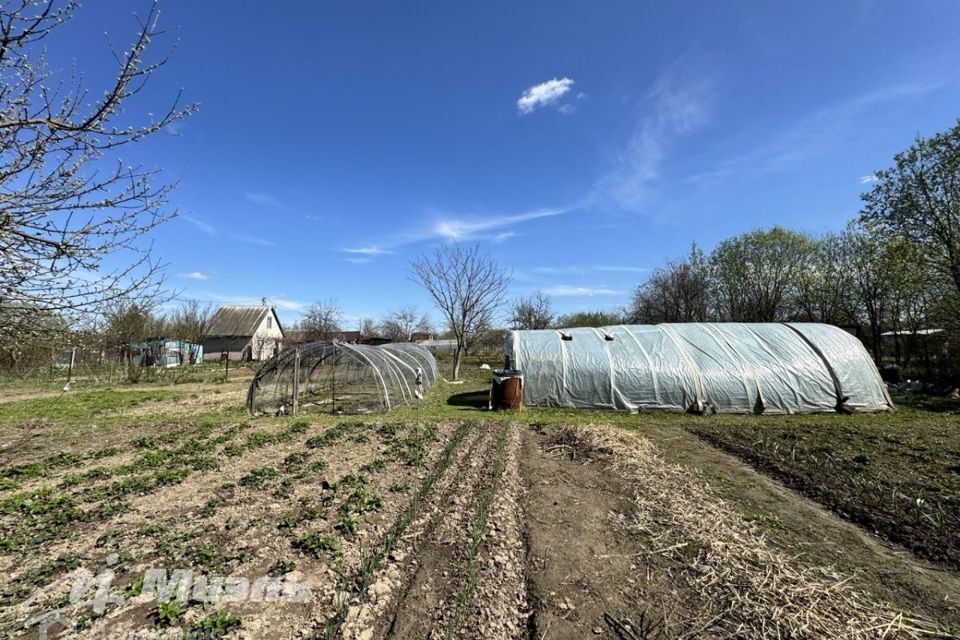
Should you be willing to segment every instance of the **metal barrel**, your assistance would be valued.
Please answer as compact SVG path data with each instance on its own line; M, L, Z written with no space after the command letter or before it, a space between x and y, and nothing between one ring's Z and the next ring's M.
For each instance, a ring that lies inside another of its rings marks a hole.
M500 369L493 372L492 404L495 410L501 410L520 411L523 406L523 373L519 370L508 370Z

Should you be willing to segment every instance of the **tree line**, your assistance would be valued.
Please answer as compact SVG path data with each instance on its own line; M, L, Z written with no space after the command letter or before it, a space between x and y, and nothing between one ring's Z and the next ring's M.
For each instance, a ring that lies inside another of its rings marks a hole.
M910 148L895 156L892 167L875 173L871 189L863 195L860 214L840 232L813 234L777 227L750 231L721 241L709 254L694 243L685 257L658 265L635 290L627 307L615 312L582 313L560 318L552 314L550 298L538 291L513 303L509 321L514 328L539 329L560 326L598 326L620 322L639 323L728 321L733 322L823 322L847 328L859 336L878 362L884 357L882 333L895 332L893 360L910 359L901 349L901 337L940 328L955 342L960 333L960 124L929 138L918 138Z

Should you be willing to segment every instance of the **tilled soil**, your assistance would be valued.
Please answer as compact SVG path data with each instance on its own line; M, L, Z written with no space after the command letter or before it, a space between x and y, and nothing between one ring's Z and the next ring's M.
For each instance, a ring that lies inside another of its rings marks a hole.
M511 422L418 424L352 423L326 427L270 421L224 433L188 429L165 436L158 450L182 451L186 443L217 457L217 467L191 471L171 484L149 484L142 493L123 496L124 510L101 520L80 522L68 534L3 553L0 586L7 603L0 613L4 637L36 637L36 628L25 629L16 622L67 603L70 571L77 563L94 573L108 565L116 569L113 593L127 596L96 617L86 613L75 637L100 637L123 633L160 638L177 628L196 628L220 610L238 618L216 631L230 638L342 638L346 640L445 638L520 639L734 637L891 637L950 637L947 628L960 625L952 599L960 595L960 581L951 573L940 582L945 600L924 606L925 620L902 619L919 592L937 598L927 583L903 573L876 598L857 576L835 569L821 559L786 555L775 542L787 540L792 532L762 528L716 494L696 470L671 463L647 439L605 426L579 430L561 426L534 428ZM309 587L310 597L298 603L190 602L164 621L156 602L136 593L135 582L145 569L157 566L251 579L270 574ZM45 483L79 499L137 471L126 467L144 463L143 451L127 442L102 458L80 460L25 480L17 490L35 491ZM735 476L742 473L735 460L715 451L713 468ZM880 566L904 556L856 550L864 563ZM797 627L798 609L822 609L824 618ZM703 538L712 528L695 526L700 516L717 520L718 539ZM23 526L13 512L0 516L1 526L19 531ZM835 515L810 511L813 523L835 526ZM40 594L26 609L8 606L38 590ZM77 562L51 571L49 559L69 557ZM113 479L88 473L101 465L113 466ZM68 484L69 474L84 476L86 484ZM726 548L745 549L732 559ZM739 561L754 551L759 560ZM50 637L68 637L65 629Z

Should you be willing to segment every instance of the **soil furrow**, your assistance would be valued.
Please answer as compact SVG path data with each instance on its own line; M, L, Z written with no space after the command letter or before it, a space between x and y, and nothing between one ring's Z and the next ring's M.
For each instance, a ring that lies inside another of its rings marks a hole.
M451 525L450 514L454 504L465 504L474 487L479 481L486 466L492 431L486 427L476 428L474 439L458 461L456 471L450 475L449 483L436 493L424 515L410 530L401 547L396 550L379 578L371 584L363 604L358 607L356 619L344 633L344 638L400 637L424 637L429 631L429 625L417 632L418 626L428 616L418 614L408 617L411 605L423 599L436 603L439 599L436 579L445 579L441 571L433 572L441 555L453 550L439 541L445 530L447 539L460 527Z

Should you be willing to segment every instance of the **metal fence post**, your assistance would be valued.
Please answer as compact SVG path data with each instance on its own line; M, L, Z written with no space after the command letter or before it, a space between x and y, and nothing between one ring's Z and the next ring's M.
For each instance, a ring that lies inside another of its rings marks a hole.
M295 349L294 358L293 385L292 413L295 415L298 410L299 401L300 355L300 348L298 345Z

